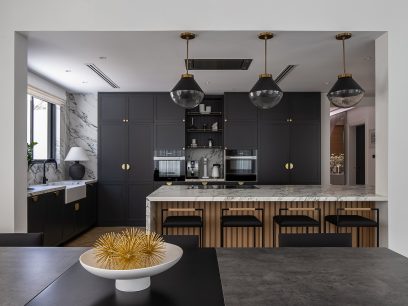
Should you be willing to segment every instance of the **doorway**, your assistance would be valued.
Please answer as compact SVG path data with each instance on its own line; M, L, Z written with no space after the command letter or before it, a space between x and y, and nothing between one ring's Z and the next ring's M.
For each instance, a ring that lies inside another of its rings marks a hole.
M357 126L356 127L356 184L359 185L365 185L365 155L366 157L365 150L365 125L359 125Z

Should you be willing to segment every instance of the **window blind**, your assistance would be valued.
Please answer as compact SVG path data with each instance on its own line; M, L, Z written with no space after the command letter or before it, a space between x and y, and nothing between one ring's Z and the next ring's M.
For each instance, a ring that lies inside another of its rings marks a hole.
M37 98L47 102L50 103L61 106L65 106L65 100L61 98L49 93L42 90L34 86L30 85L28 85L27 88L27 93Z

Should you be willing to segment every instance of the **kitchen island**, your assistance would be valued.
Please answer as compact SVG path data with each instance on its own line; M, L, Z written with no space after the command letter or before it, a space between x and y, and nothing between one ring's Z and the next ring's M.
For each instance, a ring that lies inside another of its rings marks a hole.
M374 186L340 186L331 185L327 186L315 185L258 185L253 188L246 187L225 189L216 185L197 185L195 189L188 185L179 185L175 186L162 186L155 191L146 198L146 229L160 233L162 220L161 215L162 209L175 208L203 208L205 217L204 228L204 247L217 247L221 246L220 232L221 228L220 224L221 208L264 208L264 247L271 247L273 238L272 233L272 218L279 213L279 208L306 208L319 207L323 216L331 214L336 214L337 208L375 208L377 202L387 202L387 197L375 194ZM253 245L253 234L252 229L242 228L225 229L225 247L247 247ZM375 245L375 228L362 228L361 246L367 247ZM198 229L188 229L177 228L169 230L168 234L190 234L198 235ZM356 245L356 229L348 228L342 228L338 232L353 232L353 245ZM307 231L303 228L288 228L283 232L292 233L302 233ZM354 212L367 217L374 218L373 211ZM327 225L327 231L335 232L336 228L332 225ZM304 211L295 213L307 214L313 217L313 211ZM179 215L190 214L192 212L175 212ZM236 214L248 213L237 210ZM317 227L309 231L318 232ZM256 246L261 246L258 238ZM260 212L255 210L254 214Z

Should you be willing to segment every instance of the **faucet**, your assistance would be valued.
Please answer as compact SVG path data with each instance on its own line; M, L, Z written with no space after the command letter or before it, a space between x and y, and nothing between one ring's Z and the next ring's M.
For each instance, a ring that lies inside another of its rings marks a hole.
M45 184L47 183L48 179L46 177L46 165L47 163L51 163L55 164L55 168L58 169L57 163L55 159L46 159L45 161L44 159L43 166L43 178L42 183Z

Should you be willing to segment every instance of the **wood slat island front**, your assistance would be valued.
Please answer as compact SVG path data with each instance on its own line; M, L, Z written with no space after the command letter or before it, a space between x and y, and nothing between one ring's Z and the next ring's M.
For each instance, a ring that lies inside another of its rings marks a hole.
M272 231L273 226L272 218L279 213L279 208L305 208L320 207L322 216L322 233L324 216L331 214L336 214L337 208L376 208L376 202L385 202L386 198L373 193L372 188L353 186L330 186L326 187L320 186L264 186L260 185L258 189L227 189L191 189L187 186L163 186L147 197L146 208L147 213L146 224L146 229L160 233L162 221L161 214L162 209L175 208L199 208L204 210L204 247L221 247L221 228L220 221L222 208L264 208L264 247L272 247L273 236ZM253 247L253 228L225 228L224 233L224 247ZM375 228L361 228L361 247L375 247ZM190 228L169 228L167 234L176 235L199 235L199 230ZM348 232L353 234L353 246L357 246L356 235L356 229L350 228L342 228L338 231L342 233ZM306 233L306 228L289 228L282 229L282 233ZM346 213L357 214L371 218L375 218L373 211L353 211ZM319 218L312 210L290 212L290 214L305 214L311 217ZM231 211L232 214L253 214L261 218L260 211L238 211ZM326 223L326 232L336 232L335 226ZM261 247L260 234L260 229L257 229L256 247ZM191 212L177 211L171 215L191 215ZM310 228L309 233L318 232L317 228Z

